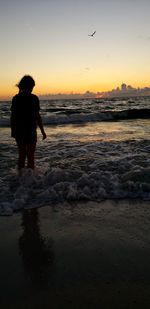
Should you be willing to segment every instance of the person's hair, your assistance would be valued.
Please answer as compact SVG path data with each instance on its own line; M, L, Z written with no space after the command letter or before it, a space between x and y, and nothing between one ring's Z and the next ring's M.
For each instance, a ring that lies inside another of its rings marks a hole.
M35 85L35 82L33 78L29 75L24 75L26 76L23 76L19 83L18 82L17 86L19 89L20 90L24 90L22 91L28 90L32 90Z

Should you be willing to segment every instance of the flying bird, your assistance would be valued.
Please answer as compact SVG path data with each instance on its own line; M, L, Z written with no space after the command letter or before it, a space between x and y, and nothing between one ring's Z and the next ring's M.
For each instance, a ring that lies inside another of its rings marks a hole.
M92 32L94 33L88 35L88 36L93 37L95 35L96 31Z

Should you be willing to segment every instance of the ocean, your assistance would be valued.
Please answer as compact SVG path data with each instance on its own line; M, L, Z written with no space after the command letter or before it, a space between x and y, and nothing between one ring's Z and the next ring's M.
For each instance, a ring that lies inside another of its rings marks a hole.
M17 149L15 140L10 137L10 110L11 102L0 102L0 215L11 215L15 212L24 209L36 208L48 205L55 207L58 205L64 206L72 203L90 201L99 202L106 199L135 199L150 200L150 97L139 97L135 98L128 98L64 100L50 100L40 101L41 110L41 114L47 135L47 139L43 141L39 129L37 147L35 154L36 168L34 172L29 169L25 169L21 177L18 176L16 167L17 161Z

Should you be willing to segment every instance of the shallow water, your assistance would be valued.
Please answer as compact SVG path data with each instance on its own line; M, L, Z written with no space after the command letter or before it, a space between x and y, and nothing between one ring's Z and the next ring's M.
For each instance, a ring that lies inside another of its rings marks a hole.
M83 142L98 141L119 141L137 139L135 140L142 139L148 139L150 135L150 120L148 119L141 120L137 119L138 120L129 120L114 122L110 122L112 121L106 123L104 122L88 123L80 125L79 124L73 125L46 126L46 131L51 140L62 140L60 139Z
M34 173L32 170L24 170L22 177L18 178L16 170L17 156L17 148L14 140L10 138L10 128L1 128L0 137L0 148L1 152L0 163L0 170L1 174L0 179L0 213L10 215L15 211L24 208L40 207L49 204L55 204L85 200L88 201L99 201L103 199L134 198L150 199L150 159L149 155L150 149L149 139L150 127L150 120L145 119L141 120L133 120L114 122L89 123L82 125L69 125L49 126L45 127L48 138L44 141L38 131L38 141L36 153L36 169Z

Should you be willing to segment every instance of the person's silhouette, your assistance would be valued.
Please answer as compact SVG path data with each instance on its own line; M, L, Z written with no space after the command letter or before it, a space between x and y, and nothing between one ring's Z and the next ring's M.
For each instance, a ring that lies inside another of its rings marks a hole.
M18 152L19 156L18 161L18 166L19 174L21 173L21 169L25 167L25 161L27 157L27 167L33 169L34 169L34 155L36 147L37 137L37 133L36 129L38 124L44 139L46 138L46 134L44 130L41 117L39 113L40 107L39 100L37 96L31 93L35 85L35 82L31 76L25 75L20 81L18 85L17 85L19 89L19 93L13 97L12 101L11 110L11 136L16 139L18 147Z

